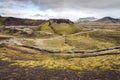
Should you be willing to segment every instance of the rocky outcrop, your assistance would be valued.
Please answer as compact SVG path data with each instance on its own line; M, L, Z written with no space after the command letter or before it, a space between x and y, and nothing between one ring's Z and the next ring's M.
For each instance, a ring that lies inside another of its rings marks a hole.
M68 19L49 19L49 22L54 23L58 23L58 24L62 23L73 24L75 24L73 22Z
M27 26L37 26L45 22L57 23L60 24L61 23L74 24L73 22L68 19L56 19L42 20L35 20L27 19L23 19L11 17L3 17L5 18L3 22L2 20L2 25L9 26L22 26L20 25Z
M7 33L14 34L15 33L26 34L30 35L33 34L34 30L32 28L26 27L22 27L10 26L11 27L6 27L2 28L2 32L3 31L7 30L9 32Z
M52 36L53 34L53 33L41 31L40 31L38 32L37 33L44 36Z

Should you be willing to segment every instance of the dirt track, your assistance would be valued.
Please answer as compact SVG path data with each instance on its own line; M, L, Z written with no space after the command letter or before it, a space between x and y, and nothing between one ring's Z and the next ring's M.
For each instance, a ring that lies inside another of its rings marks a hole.
M64 51L58 50L48 49L44 47L40 46L36 46L37 45L44 45L43 41L44 42L46 40L52 40L62 38L68 36L78 35L81 34L85 33L92 32L96 31L96 29L93 30L84 32L81 32L69 35L58 36L56 37L44 39L40 39L36 38L38 39L23 38L8 38L2 41L0 41L0 44L4 44L2 43L13 45L19 46L25 48L31 49L39 51L42 51L50 53L55 53L51 55L57 56L61 56L61 54L55 54L58 53L67 53L69 54L63 56L69 57L67 56L72 56L75 55L73 56L84 57L97 56L104 55L109 55L120 54L120 46L117 46L109 48L98 50L89 50L85 51L87 50L79 51L66 51L68 50ZM24 40L22 41L27 40L31 40L35 42L35 45L34 43L35 46L32 46L23 44L18 40ZM11 48L9 45L4 45L8 48L14 49L18 50L14 47ZM26 52L25 50L24 52Z

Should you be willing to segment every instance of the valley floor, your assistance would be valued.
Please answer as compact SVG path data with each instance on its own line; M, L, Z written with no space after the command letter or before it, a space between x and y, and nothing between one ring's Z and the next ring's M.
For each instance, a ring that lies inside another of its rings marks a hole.
M0 80L120 80L120 33L119 31L109 30L99 30L95 29L91 31L90 31L75 33L75 34L59 36L51 38L43 38L45 39L37 38L28 38L15 36L5 35L0 34Z

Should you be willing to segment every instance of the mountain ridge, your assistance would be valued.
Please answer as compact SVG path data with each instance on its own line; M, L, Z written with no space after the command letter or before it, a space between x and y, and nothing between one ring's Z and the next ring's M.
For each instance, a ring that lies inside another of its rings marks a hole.
M96 22L100 22L109 23L120 23L120 19L119 18L107 17L103 17L103 18L96 20Z
M78 21L82 21L86 22L98 20L97 19L96 17L85 17L83 18L79 18Z
M62 23L73 24L75 23L68 19L61 19L63 18L58 19L52 18L54 19L44 20L40 20L26 19L19 18L11 17L4 17L0 16L0 23L1 25L10 26L22 26L20 25L25 26L38 26L42 24L42 23L49 22L49 21L53 23L57 23L59 24Z

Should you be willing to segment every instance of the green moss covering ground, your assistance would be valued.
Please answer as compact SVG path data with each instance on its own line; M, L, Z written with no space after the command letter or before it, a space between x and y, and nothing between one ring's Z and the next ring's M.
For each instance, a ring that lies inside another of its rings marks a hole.
M74 48L75 47L69 46L69 45L65 43L65 38L64 37L62 38L55 39L49 40L45 40L44 42L44 46L45 46L51 49L62 50L60 51L68 50L68 51Z
M60 35L65 34L71 34L76 33L82 31L82 28L74 25L72 24L61 23L61 24L56 23L52 23L50 26L49 22L48 22L41 24L39 28L38 29L39 31L50 32L56 34L62 34Z
M113 32L109 31L104 31L99 30L95 31L86 33L78 34L79 35L74 35L63 37L57 39L47 40L44 41L45 46L47 47L60 49L61 48L71 49L72 51L72 49L77 50L94 50L103 49L111 47L119 46L120 44L120 32L116 31L111 31Z
M57 69L68 70L66 69L73 70L77 70L81 71L88 70L86 71L101 70L111 70L120 71L120 55L102 56L95 57L81 58L72 58L68 59L57 57L51 57L46 55L30 54L21 53L17 51L12 50L4 48L1 48L0 51L0 60L11 62L13 62L13 63L9 65L11 66L18 65L22 67L28 67L33 68L37 66L41 66L42 68L51 69Z
M39 28L37 29L40 31L49 32L54 33L52 29L48 26L50 24L47 22L42 24L41 24Z
M61 34L71 34L76 33L82 31L82 28L74 25L73 24L69 25L71 24L62 23L60 24L53 23L52 25L56 32L60 33Z
M71 36L66 38L68 39L66 40L67 44L71 45L69 46L73 46L78 50L93 50L102 49L115 46L115 44L105 41L100 41L96 39L90 37L84 36Z
M93 32L82 34L80 35L84 36L88 37L86 36L93 38L93 39L105 42L109 42L117 45L120 45L120 31L108 31L110 30L106 31L102 30L98 30Z

